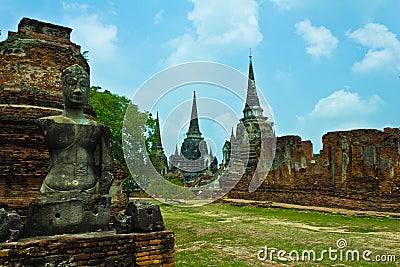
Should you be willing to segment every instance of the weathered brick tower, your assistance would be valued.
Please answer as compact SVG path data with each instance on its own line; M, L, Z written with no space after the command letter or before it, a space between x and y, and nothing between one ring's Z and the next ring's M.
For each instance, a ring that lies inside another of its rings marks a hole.
M70 65L79 64L89 73L89 66L80 51L80 46L70 41L70 34L72 29L23 17L19 24L17 32L9 32L7 40L0 42L0 205L19 210L37 196L42 182L46 175L49 162L48 152L44 144L42 134L35 121L40 117L61 114L63 107L61 87L61 71ZM86 108L85 112L94 116L94 109Z
M173 170L178 169L182 171L185 185L191 186L195 183L197 179L203 176L213 176L216 172L218 163L216 157L215 158L211 150L209 154L207 145L200 131L198 117L196 95L194 91L189 128L181 147L181 155L176 150L175 154L170 156L171 168Z
M400 128L386 128L382 131L373 129L357 129L346 131L328 132L322 138L323 147L319 154L314 155L311 141L304 141L298 136L293 135L276 137L276 146L268 146L269 138L271 131L270 123L262 115L262 110L255 90L253 68L250 58L247 98L245 107L243 111L244 115L236 130L236 136L232 133L230 140L225 142L223 149L222 170L228 170L220 179L221 188L235 186L229 193L229 197L272 201L305 205L313 205L368 210L389 211L400 212L400 166L399 162L400 140ZM260 156L265 140L266 144L264 148L274 148L275 152L272 164L270 166L271 158ZM258 166L261 166L259 185L256 191L249 190L257 172ZM243 163L245 156L249 156L247 164ZM271 167L269 173L263 166ZM238 173L245 173L240 178ZM259 135L264 128L264 134ZM246 141L250 145L246 148Z
M61 78L62 70L77 63L89 73L89 66L80 52L80 47L69 40L72 29L25 18L18 24L18 32L9 32L7 41L0 42L0 206L15 210L21 215L25 215L28 204L39 195L39 189L47 173L49 158L42 133L36 122L37 118L54 115L59 115L63 109ZM67 235L57 236L45 236L40 239L27 237L11 243L0 243L0 266L36 266L40 265L61 266L174 266L174 232L166 230L156 232L117 234L109 231L105 232L86 233L79 237ZM122 199L111 204L111 218L120 210L126 207L126 202ZM88 117L96 115L92 107L88 106L83 110ZM121 179L124 174L122 168L117 168L114 181ZM52 221L60 217L56 213L49 223L49 228ZM67 254L65 250L66 245L70 248ZM87 248L84 253L82 247Z
M149 157L152 162L152 163L155 168L161 175L165 175L168 171L168 161L163 149L160 129L158 112L157 111L156 121L156 125L154 134L155 136L152 145Z
M236 137L232 131L229 141L226 141L223 148L223 163L220 168L228 172L220 179L220 187L229 187L236 183L238 178L239 173L244 172L236 188L247 191L250 184L250 180L254 178L261 181L265 178L272 163L275 145L275 134L273 128L273 122L263 115L263 111L257 94L252 61L252 57L250 56L248 75L248 82L245 106L243 110L243 117L237 125L236 130ZM240 165L243 167L243 172L241 169ZM227 165L231 162L231 166Z
M251 174L254 172L259 160L261 154L263 138L274 136L273 126L273 122L269 121L267 117L264 116L257 93L252 62L252 56L250 56L248 79L248 83L245 107L243 111L243 118L241 118L236 130L236 142L241 142L241 139L247 138L249 143L249 151L240 151L240 145L237 152L242 157L248 157L248 161L246 169L246 174Z

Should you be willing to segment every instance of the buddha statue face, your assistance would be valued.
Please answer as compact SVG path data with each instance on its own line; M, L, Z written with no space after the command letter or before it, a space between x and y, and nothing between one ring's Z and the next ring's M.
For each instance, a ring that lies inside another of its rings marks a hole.
M62 74L62 87L64 102L65 107L72 108L81 109L88 103L89 99L89 76L85 70L80 66L76 64L64 70Z

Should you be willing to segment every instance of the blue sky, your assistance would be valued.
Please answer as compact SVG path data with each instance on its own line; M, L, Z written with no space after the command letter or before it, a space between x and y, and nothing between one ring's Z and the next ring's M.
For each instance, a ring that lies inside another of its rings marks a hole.
M250 47L252 51L256 83L271 107L273 112L277 136L295 134L312 141L316 154L322 148L321 136L328 131L369 128L399 127L400 81L400 25L398 17L400 0L353 0L349 1L289 0L220 0L164 1L160 0L138 1L127 0L113 1L65 1L43 0L34 1L2 0L0 7L0 40L5 40L8 31L16 31L19 20L24 16L73 28L71 40L82 46L82 51L88 50L91 69L91 83L131 98L139 87L154 74L172 65L195 60L216 61L247 73ZM215 149L219 150L230 129L214 130L201 121L200 126L204 136L215 140ZM198 97L209 97L207 91L195 86L189 86L180 90L175 98L183 103L191 99L194 90L198 90ZM176 143L181 141L185 130L181 129L178 137L163 135L163 141L168 157L173 151ZM168 125L166 117L175 106L167 101L160 109L161 125ZM240 115L244 105L237 101L221 98ZM190 100L187 110L183 119L189 121ZM204 109L212 108L199 105L199 117Z

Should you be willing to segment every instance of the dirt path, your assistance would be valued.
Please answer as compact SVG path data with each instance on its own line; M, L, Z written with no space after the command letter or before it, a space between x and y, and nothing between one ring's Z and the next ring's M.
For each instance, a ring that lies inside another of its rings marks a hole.
M261 201L238 199L230 199L226 198L221 200L224 202L233 205L252 205L260 207L284 208L290 209L307 210L323 212L335 213L347 215L365 216L376 217L383 217L396 219L400 219L400 213L390 212L366 211L351 210L338 208L333 208L314 206L306 206L291 204L274 202L270 201Z

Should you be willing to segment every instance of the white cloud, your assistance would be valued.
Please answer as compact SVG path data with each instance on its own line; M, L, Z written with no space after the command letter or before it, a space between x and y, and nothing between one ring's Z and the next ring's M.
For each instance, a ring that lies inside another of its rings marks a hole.
M273 3L279 7L283 9L290 9L291 7L292 0L269 0Z
M369 96L364 99L362 98L356 93L349 92L342 89L333 93L327 97L320 99L315 106L311 113L309 113L308 117L315 118L328 119L338 117L347 117L362 116L370 114L376 112L379 106L383 102L381 98L377 95L373 95Z
M330 131L336 131L369 128L377 128L374 124L371 119L374 115L378 114L380 106L383 105L383 100L377 95L372 95L365 97L361 97L358 93L348 91L348 86L346 89L342 89L334 92L330 95L319 100L315 105L312 111L305 115L301 116L297 116L297 126L294 132L304 138L313 140L314 150L316 153L321 147L321 136Z
M400 70L400 42L397 38L396 34L390 32L386 26L378 23L368 23L362 28L360 28L352 32L348 31L346 34L349 38L362 45L369 48L367 52L362 60L353 64L352 70L359 73L367 73L374 70L384 69L385 70Z
M331 55L336 48L338 43L338 39L331 33L329 29L325 28L324 26L316 27L312 26L310 21L307 19L296 23L295 25L296 31L298 35L302 36L307 45L306 52L316 58L324 56L327 57L331 56Z
M279 8L283 10L287 10L294 9L303 8L311 4L309 1L299 0L268 0L271 2ZM262 0L260 3L260 5L265 1L267 0Z
M74 29L72 32L72 37L73 41L81 45L83 50L89 50L89 58L91 61L94 60L105 61L113 59L116 55L117 27L114 25L104 25L100 20L99 16L95 14L90 15L80 15L76 17L67 17L67 24Z
M159 24L162 19L165 12L165 10L163 9L159 11L154 17L153 23L156 25Z
M212 60L217 58L221 53L228 52L233 52L239 49L255 47L261 42L263 37L259 29L258 18L258 3L254 0L191 0L195 7L192 11L188 13L188 18L192 23L194 28L194 32L184 34L170 41L169 45L174 50L168 58L164 60L163 65L170 65L192 60Z
M86 4L71 3L67 3L63 1L62 4L62 6L63 10L68 11L77 11L82 12L87 10L90 6Z

